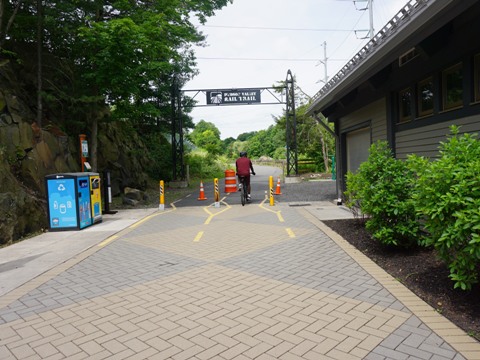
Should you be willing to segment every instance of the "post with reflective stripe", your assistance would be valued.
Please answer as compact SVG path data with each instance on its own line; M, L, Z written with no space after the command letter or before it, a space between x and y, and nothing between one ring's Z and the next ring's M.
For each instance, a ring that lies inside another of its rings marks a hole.
M270 206L274 206L274 202L273 185L273 176L270 176L269 178L269 182L270 198Z
M165 202L164 193L164 182L165 181L161 180L159 186L160 189L159 210L164 210L164 200Z
M215 204L215 208L219 208L220 207L219 192L218 178L215 178L214 181L214 190Z

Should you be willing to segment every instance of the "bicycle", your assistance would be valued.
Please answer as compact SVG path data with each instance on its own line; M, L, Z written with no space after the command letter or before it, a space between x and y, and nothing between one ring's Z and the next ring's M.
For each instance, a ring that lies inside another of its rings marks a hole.
M241 191L241 202L243 207L248 200L248 188L246 182L246 177L244 176L239 176L239 180L242 188Z

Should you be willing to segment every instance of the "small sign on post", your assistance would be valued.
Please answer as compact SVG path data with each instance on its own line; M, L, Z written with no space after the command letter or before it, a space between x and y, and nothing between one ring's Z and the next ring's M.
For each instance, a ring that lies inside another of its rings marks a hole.
M80 157L82 169L82 172L89 171L92 169L90 168L86 169L85 164L89 155L88 146L87 136L85 134L81 134L79 135L80 147ZM87 165L89 166L88 162Z

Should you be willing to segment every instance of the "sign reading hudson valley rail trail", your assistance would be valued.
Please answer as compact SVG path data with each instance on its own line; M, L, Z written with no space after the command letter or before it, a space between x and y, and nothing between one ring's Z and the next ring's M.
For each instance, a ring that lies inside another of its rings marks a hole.
M245 104L260 103L261 101L260 90L254 89L237 89L235 90L215 90L206 92L207 99L207 105L226 105Z

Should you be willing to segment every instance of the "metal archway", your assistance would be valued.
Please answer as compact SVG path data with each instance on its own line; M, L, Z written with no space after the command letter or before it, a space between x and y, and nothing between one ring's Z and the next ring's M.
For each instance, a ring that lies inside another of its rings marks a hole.
M183 153L184 149L183 142L183 127L181 105L182 107L182 93L191 91L196 93L192 99L200 92L210 94L214 92L223 96L223 93L245 91L258 94L258 99L236 102L238 103L211 102L201 106L252 105L271 104L273 103L262 103L260 100L260 93L266 91L272 95L276 100L275 104L286 104L286 144L287 176L298 175L298 155L297 150L295 102L294 79L290 70L288 70L284 86L242 89L223 89L179 90L178 78L174 77L172 87L171 103L172 111L172 125L171 129L172 147L173 180L185 180L186 177ZM286 98L285 102L279 99L273 94L271 90L278 90L280 87L285 89Z

